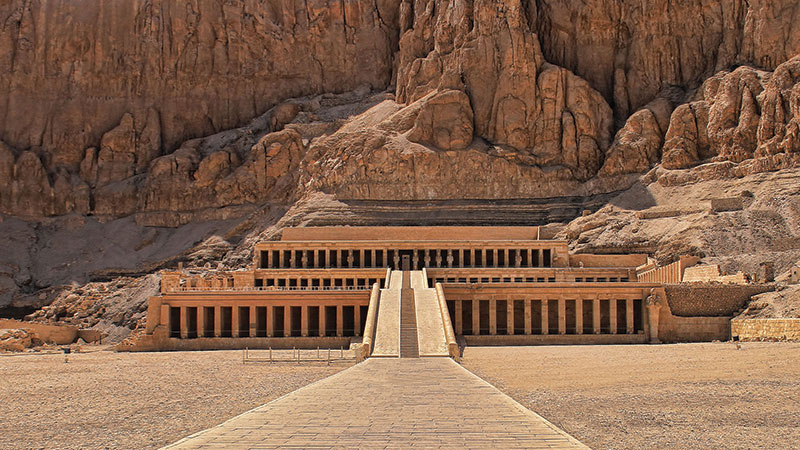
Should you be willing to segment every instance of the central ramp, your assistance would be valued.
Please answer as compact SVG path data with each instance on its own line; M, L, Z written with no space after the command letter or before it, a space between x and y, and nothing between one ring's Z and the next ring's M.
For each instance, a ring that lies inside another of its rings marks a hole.
M398 271L390 271L389 287L380 291L380 299L378 309L374 349L371 356L378 357L400 357L400 317L401 299L403 279L403 273Z
M416 314L416 324L419 346L419 356L449 356L447 343L442 318L442 313L437 296L436 290L427 286L427 281L422 271L412 271L410 277L413 290Z
M372 358L323 380L300 389L215 427L186 438L166 448L177 449L319 448L511 448L541 449L552 448L588 448L538 415L529 410L448 358Z

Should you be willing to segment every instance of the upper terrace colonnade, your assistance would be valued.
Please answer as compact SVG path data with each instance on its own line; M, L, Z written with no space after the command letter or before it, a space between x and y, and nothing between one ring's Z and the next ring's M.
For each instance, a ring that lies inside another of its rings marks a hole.
M504 268L563 267L569 265L567 241L541 240L539 227L437 227L433 228L395 227L316 227L286 229L281 241L257 243L255 254L255 268L263 269L391 268L397 270L404 268L403 262L406 257L407 269L418 270L425 268Z

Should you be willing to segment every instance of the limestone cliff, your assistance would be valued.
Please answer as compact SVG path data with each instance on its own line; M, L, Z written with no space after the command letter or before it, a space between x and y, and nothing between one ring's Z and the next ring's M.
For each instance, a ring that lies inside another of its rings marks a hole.
M420 199L550 197L608 192L629 186L628 174L646 172L665 155L666 167L686 167L709 158L736 161L796 152L796 63L787 63L800 49L800 6L794 1L697 0L638 2L591 0L578 6L563 0L254 0L173 2L156 0L93 1L11 0L0 6L0 211L30 219L76 212L113 218L136 214L142 224L175 226L197 218L224 218L270 201L288 203L307 191L320 190L347 198L415 200ZM338 104L368 102L369 92L388 88L397 94L358 120L336 110ZM320 93L357 92L327 105ZM281 131L290 123L298 134Z

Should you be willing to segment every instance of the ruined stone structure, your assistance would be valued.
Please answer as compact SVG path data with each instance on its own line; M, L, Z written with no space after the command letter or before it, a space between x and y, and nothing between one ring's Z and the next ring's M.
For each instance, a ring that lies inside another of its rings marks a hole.
M316 227L284 229L282 240L256 244L252 269L197 276L183 271L162 273L161 295L150 299L146 334L128 350L284 347L336 347L349 345L351 338L362 338L364 356L457 356L456 336L462 336L469 345L512 345L582 343L634 343L659 342L662 335L674 340L725 338L727 318L680 318L671 315L662 284L643 280L650 269L646 255L607 255L569 254L567 241L540 239L539 227Z

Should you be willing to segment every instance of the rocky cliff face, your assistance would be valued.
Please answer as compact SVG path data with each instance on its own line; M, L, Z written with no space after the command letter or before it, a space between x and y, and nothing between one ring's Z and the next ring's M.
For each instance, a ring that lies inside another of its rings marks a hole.
M288 202L309 191L319 190L345 198L380 199L518 198L594 194L628 187L631 174L646 172L664 156L665 167L683 168L710 158L736 161L796 152L796 62L787 63L800 49L800 6L792 0L764 1L730 0L632 3L618 0L590 0L579 7L562 0L369 0L343 1L256 0L176 2L135 0L112 2L45 0L11 0L0 7L0 212L31 218L79 212L113 218L136 214L141 224L175 226L188 221L239 215L264 202ZM388 88L397 94L364 113L372 91ZM319 94L353 92L341 98Z
M525 217L553 217L560 221L643 180L668 188L797 167L800 160L800 7L795 0L696 0L660 1L586 0L579 5L563 0L149 0L9 0L0 4L0 213L30 220L31 234L47 237L47 228L35 228L73 213L97 227L122 220L141 238L153 227L182 228L197 223L227 223L238 238L255 227L252 217L320 197L349 203L340 221L357 220L358 211L379 211L381 202L427 206L455 212L470 202L484 210L491 201L537 202ZM11 268L0 273L0 301L21 286L32 292L64 280L20 276L25 270ZM559 205L553 216L540 211L543 204ZM136 261L153 264L155 258L144 255ZM34 261L40 249L25 248ZM181 252L197 243L183 242ZM47 263L31 265L45 271Z

